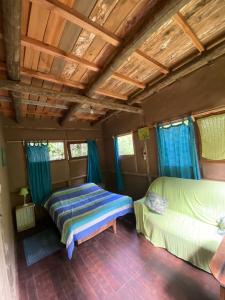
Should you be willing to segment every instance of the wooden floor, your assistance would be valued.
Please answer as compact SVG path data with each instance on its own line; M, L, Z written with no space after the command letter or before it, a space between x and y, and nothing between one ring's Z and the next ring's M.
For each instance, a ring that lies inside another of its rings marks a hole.
M20 299L24 300L28 299L32 300L39 299L43 300L58 299L111 299L115 300L120 299L128 300L133 299L141 299L164 300L170 299L181 300L215 300L219 299L219 288L216 282L211 275L195 268L170 254L166 251L162 249L154 247L141 236L137 236L133 222L127 220L118 223L118 230L116 236L109 230L102 233L98 236L80 245L71 262L67 259L65 249L37 263L30 267L26 267L21 237L18 242L18 261L20 292Z

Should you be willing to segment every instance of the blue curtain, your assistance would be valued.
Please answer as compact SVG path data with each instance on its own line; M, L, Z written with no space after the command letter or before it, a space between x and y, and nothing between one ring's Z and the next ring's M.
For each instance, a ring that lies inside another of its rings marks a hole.
M114 155L115 165L116 183L116 187L118 192L123 192L124 190L124 181L121 169L121 166L119 152L118 141L118 137L115 137L114 140Z
M50 195L52 190L51 175L50 168L49 153L47 145L39 144L33 144L35 145L28 144L26 147L27 161L28 177L29 187L32 199L35 204L40 206L45 202Z
M159 172L160 176L167 176L183 178L192 179L201 179L196 143L193 122L190 117L186 122L178 125L172 125L166 128L159 125L156 129L157 137L158 152L159 164Z
M102 183L102 175L100 165L99 153L98 152L96 141L92 140L88 140L90 141L87 141L88 149L88 167L87 182L92 182L97 184Z

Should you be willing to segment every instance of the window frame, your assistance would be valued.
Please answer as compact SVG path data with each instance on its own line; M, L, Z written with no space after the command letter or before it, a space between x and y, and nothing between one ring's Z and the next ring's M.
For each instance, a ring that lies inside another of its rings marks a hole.
M67 155L65 145L65 141L59 140L48 140L47 145L49 145L51 143L63 143L64 154L64 158L59 159L55 159L51 160L50 157L50 152L49 150L49 155L50 163L53 162L57 162L67 160Z
M73 144L87 144L87 141L68 141L67 144L67 148L69 160L78 160L87 159L88 157L88 148L87 150L87 154L86 156L72 157L71 152L70 145Z
M130 132L129 132L117 135L118 142L118 146L119 156L123 158L124 158L134 157L136 155L135 151L134 136L132 131ZM120 154L119 145L119 140L118 138L123 136L127 136L125 135L131 135L132 137L133 150L133 154L122 154L122 155Z

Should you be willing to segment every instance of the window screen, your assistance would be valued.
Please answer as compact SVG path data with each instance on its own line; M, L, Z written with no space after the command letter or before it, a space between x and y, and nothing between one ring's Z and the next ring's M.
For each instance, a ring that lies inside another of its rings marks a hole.
M69 150L70 158L74 159L75 158L80 158L87 157L87 143L69 143Z
M125 134L127 135L118 136L119 155L134 155L133 139L133 135L131 134Z
M65 159L64 142L50 142L48 143L49 153L50 161L58 160L62 160Z
M210 160L225 160L225 114L219 114L221 115L216 115L204 118L197 120L197 121L199 128L201 139L202 153L202 157L203 157Z

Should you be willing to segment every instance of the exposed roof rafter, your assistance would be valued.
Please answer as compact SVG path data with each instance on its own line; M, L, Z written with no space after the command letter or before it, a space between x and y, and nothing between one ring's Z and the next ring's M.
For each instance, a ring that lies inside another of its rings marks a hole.
M75 88L81 89L85 89L85 85L82 83L64 79L58 78L55 76L51 74L47 74L42 72L30 70L22 67L21 70L21 74L24 75L35 78L52 82L63 85Z
M149 64L151 64L152 66L152 64L158 68L159 68L160 72L164 74L168 74L169 73L169 69L165 66L159 62L149 56L143 52L139 50L136 50L134 53L134 55L138 57L138 58L143 60Z
M120 73L114 72L112 75L112 77L120 81L122 81L129 84L137 87L143 89L145 88L145 84L137 80L131 78L127 76Z
M64 4L56 0L29 0L32 2L39 3L37 4L44 5L51 10L55 10L53 11L58 14L63 18L70 22L75 24L86 30L99 36L104 40L114 46L119 46L121 42L120 38L115 35L107 30L103 27L78 12Z
M98 88L95 92L97 94L105 96L110 97L117 99L124 100L128 100L128 96L126 95L121 94L106 90L102 88Z
M205 49L204 47L196 35L193 31L192 29L187 22L184 17L180 12L178 12L174 15L173 19L176 23L179 26L192 42L195 47L197 48L200 53L204 51Z
M112 76L113 72L114 72L131 56L133 52L140 48L145 41L167 21L173 17L175 13L180 10L183 6L189 2L189 0L169 0L165 1L159 1L156 5L152 7L149 13L143 19L138 25L136 29L130 37L117 50L103 70L95 79L89 86L88 91L87 90L89 96L93 94L108 78Z
M194 57L189 61L185 64L173 71L173 70L165 77L159 80L154 83L149 83L145 91L140 92L136 97L135 95L129 99L129 104L133 104L135 103L142 102L149 99L152 95L158 92L164 88L172 84L176 81L199 69L220 57L225 55L225 40L222 38L220 43L216 42L212 45L200 56L199 55ZM106 114L106 116L101 118L93 124L100 124L106 121L119 112L110 112Z
M71 63L80 64L89 69L96 72L100 70L100 67L99 67L95 64L77 56L72 54L68 54L64 51L60 49L47 44L31 38L30 37L22 36L21 40L21 44L24 46L29 47L35 50L41 51L42 52L64 60Z

